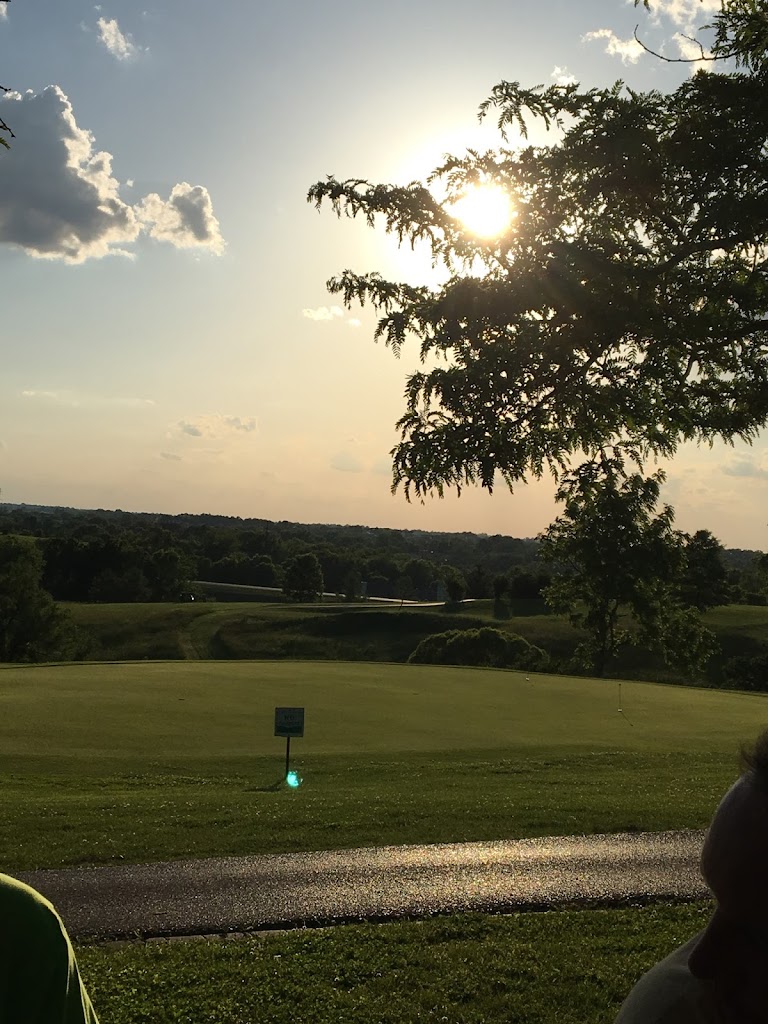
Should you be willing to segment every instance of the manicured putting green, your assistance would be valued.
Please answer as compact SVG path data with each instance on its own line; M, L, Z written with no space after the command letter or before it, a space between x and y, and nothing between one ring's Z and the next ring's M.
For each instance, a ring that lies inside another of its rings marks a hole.
M734 752L768 723L768 700L765 696L639 683L460 668L324 662L173 662L11 667L0 670L0 756L56 758L75 754L79 757L133 759L231 757L274 754L281 741L273 737L274 706L299 705L306 707L306 737L294 742L304 758L311 755L559 747L573 750L680 751Z

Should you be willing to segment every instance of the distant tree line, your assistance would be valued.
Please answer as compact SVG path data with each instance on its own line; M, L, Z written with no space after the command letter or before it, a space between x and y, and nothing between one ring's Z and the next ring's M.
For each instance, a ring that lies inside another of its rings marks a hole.
M59 601L153 601L178 600L182 593L194 593L193 580L281 588L288 582L288 592L295 592L295 560L314 555L322 573L321 589L355 599L364 596L434 600L442 588L454 599L491 597L496 576L511 577L537 570L537 542L532 539L317 525L310 525L208 516L168 516L133 513L4 505L0 511L0 532L35 538L43 557L43 586Z
M313 554L320 564L323 590L353 598L363 595L401 599L436 599L439 584L450 600L494 598L503 603L540 599L552 581L553 567L541 561L538 539L381 529L356 526L311 525L204 515L167 515L8 505L0 506L0 533L35 538L43 559L43 585L57 601L168 601L191 591L194 580L282 588L289 568L296 557ZM768 600L768 559L758 551L727 550L707 531L699 531L687 541L687 567L684 585L689 602L700 608L729 603L765 604Z
M609 510L583 532L562 516L540 539L294 524L209 516L171 516L0 505L0 610L3 616L0 660L83 657L87 646L55 602L129 602L174 601L202 596L200 581L277 588L290 601L311 601L327 591L353 602L366 596L408 600L440 600L456 604L466 598L493 599L497 619L526 613L565 612L586 634L584 650L595 672L602 672L612 651L629 636L619 625L619 615L636 615L643 639L674 649L691 649L691 643L678 642L695 621L685 609L697 611L728 603L765 604L768 599L768 558L757 551L727 551L708 530L689 535L662 529L660 536L668 546L645 559L641 550L633 562L610 542ZM656 578L653 615L641 569L646 561L661 565L660 552L669 559L667 579ZM626 536L633 514L625 496L617 507L616 537ZM680 609L683 617L667 615L668 609Z

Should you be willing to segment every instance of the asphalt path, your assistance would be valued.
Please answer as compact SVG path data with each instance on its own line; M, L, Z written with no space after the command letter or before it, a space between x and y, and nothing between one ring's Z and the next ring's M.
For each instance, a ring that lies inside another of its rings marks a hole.
M297 854L238 857L27 872L18 875L55 903L73 937L100 939L225 933L471 911L504 912L566 904L595 903L611 904L666 898L688 899L709 894L697 870L703 832L665 832L414 846L398 846Z

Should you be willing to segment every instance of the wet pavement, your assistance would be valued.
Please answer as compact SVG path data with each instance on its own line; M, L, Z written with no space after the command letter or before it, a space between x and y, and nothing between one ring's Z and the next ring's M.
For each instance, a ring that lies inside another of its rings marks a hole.
M496 912L589 902L616 903L664 898L684 899L708 895L697 868L703 832L664 832L418 846L398 846L297 854L240 857L25 872L18 875L55 903L73 938L125 938L143 936L210 934L470 911Z

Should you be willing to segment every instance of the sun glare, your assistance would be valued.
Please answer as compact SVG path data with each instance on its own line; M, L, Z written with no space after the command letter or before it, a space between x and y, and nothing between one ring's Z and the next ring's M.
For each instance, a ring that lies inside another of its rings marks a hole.
M492 238L502 234L509 227L514 215L509 195L502 189L496 186L481 185L471 187L451 208L450 212L463 223L467 230L480 237Z

